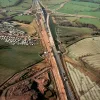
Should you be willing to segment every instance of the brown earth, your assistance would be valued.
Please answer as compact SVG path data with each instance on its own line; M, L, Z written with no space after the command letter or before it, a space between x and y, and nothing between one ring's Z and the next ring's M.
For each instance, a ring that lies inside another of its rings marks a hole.
M20 28L24 30L29 34L27 35L33 36L31 35L35 35L35 33L39 32L38 27L35 20L33 20L30 24L26 24L18 22L14 22L18 25L20 25Z

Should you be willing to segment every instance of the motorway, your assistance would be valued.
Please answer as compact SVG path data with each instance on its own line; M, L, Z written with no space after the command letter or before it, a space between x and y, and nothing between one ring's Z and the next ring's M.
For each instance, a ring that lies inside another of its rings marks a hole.
M68 98L68 100L75 100L74 97L74 96L71 89L67 79L68 79L65 71L62 63L60 57L60 55L59 55L54 42L50 29L49 24L49 14L47 14L47 25L49 32L48 31L49 36L49 40L52 48L52 51L54 55L57 65L59 72L63 82L66 93L66 94Z
M52 67L52 71L55 78L56 83L58 91L59 92L58 97L61 97L57 100L67 100L66 94L65 91L61 78L58 70L57 67L56 61L52 52L51 44L50 43L47 33L43 24L44 24L43 20L41 19L40 18L41 27L42 25L42 30L40 34L40 38L41 38L43 42L41 42L45 44L42 44L46 47L44 47L46 52L47 52L47 56L46 57L48 58L46 58L48 62L48 64L49 62Z
M42 42L45 49L47 53L47 58L49 63L51 64L53 73L55 78L56 83L59 94L58 98L59 96L59 99L57 100L68 100L66 99L71 100L75 100L74 96L71 90L70 86L68 82L66 73L64 69L59 55L57 50L56 49L54 41L50 30L49 23L49 14L47 13L46 12L45 7L44 9L43 5L41 9L40 4L37 0L37 11L38 15L40 14L39 18L37 15L38 20L37 18L39 27L42 27L41 33L39 34L41 39L42 39ZM45 15L46 14L46 17Z

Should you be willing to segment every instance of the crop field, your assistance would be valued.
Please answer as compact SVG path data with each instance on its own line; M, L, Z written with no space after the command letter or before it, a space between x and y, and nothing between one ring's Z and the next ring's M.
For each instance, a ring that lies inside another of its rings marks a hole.
M100 72L100 59L99 61L100 57L100 54L96 54L98 55L86 56L88 57L83 57L82 60L83 61L91 67L89 68L91 68L96 71Z
M12 46L10 45L5 43L2 41L0 41L0 46L4 46L1 48L0 49L0 85L5 80L17 72L22 70L28 67L29 66L34 64L42 60L42 59L39 54L41 53L42 49L41 45L39 44L34 45L36 46L16 46L18 45Z
M69 54L68 52L69 56L74 57L72 58L76 58L83 57L89 55L95 55L100 53L100 44L99 46L100 41L100 37L94 37L92 38L87 38L80 41L76 43L75 43L67 48L69 52Z
M100 41L100 37L94 37L92 38L87 38L80 41L76 43L75 43L72 45L68 47L67 47L66 51L67 49L68 53L67 55L69 56L80 63L81 64L85 64L81 66L83 66L83 67L89 70L93 73L98 77L100 76L100 44L99 46Z

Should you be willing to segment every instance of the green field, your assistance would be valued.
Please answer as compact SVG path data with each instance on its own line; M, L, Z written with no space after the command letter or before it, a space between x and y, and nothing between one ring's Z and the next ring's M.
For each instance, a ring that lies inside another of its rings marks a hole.
M42 59L39 55L40 52L42 52L42 48L40 44L38 44L34 46L20 46L14 45L16 46L12 46L8 44L7 44L0 40L0 47L2 46L2 48L0 48L0 80L0 84L9 77L13 75L15 73L22 70L27 67L38 62L42 60Z
M85 15L94 16L99 18L100 17L100 13L99 13L98 9L100 6L99 4L95 3L85 2L71 1L67 3L66 3L63 8L59 9L58 12L70 14L74 14Z
M22 22L27 22L31 23L33 21L34 17L35 16L27 15L24 15L20 16L16 16L12 19Z

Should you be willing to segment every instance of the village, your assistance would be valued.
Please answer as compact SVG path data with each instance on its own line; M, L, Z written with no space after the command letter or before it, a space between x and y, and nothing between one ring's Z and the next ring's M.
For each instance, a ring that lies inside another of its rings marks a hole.
M33 45L37 44L37 40L35 39L32 38L34 37L29 36L26 32L15 27L15 23L3 22L0 24L0 40L3 40L8 43L12 45Z

